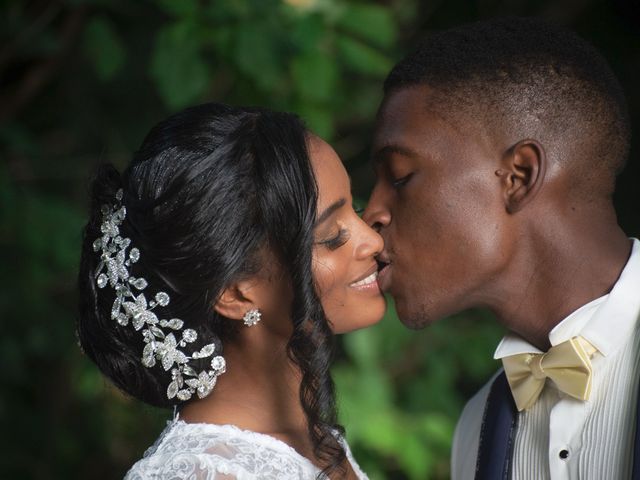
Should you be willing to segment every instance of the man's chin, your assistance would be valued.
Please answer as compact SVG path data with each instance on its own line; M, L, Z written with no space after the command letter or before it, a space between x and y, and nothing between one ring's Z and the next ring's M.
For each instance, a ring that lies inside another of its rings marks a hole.
M395 304L397 315L403 325L412 330L420 330L432 324L435 320L431 318L423 308L420 308L416 310L411 309L403 300L396 300L396 304Z

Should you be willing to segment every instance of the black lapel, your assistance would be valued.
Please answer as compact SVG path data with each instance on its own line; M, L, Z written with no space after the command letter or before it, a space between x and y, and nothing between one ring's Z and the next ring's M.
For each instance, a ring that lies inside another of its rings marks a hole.
M480 434L480 438L476 468L475 480L509 480L511 476L512 453L518 414L505 374L502 372L493 382L486 404Z

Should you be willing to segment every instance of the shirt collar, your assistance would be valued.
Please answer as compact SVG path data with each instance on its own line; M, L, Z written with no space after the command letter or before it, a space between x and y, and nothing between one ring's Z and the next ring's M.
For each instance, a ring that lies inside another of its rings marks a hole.
M609 294L600 297L582 306L559 323L549 334L550 344L554 346L577 335L582 335L605 356L624 344L635 325L640 313L640 245L640 241L632 238L632 251L630 257L619 278ZM508 332L495 350L494 359L500 359L507 356L524 353L544 353L513 332Z

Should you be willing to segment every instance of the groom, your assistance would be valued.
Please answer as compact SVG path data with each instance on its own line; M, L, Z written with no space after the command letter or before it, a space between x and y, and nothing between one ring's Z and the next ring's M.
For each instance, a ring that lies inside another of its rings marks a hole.
M537 20L512 18L482 22L436 34L393 68L384 85L385 96L378 114L372 154L378 179L363 218L380 231L386 243L378 283L394 297L401 322L416 330L468 308L489 308L508 330L494 356L506 365L467 405L456 429L452 459L452 479L638 479L640 441L635 440L640 352L637 323L640 312L640 242L629 238L618 225L611 199L617 174L623 169L628 154L630 129L626 103L621 88L604 59L588 43L573 34Z

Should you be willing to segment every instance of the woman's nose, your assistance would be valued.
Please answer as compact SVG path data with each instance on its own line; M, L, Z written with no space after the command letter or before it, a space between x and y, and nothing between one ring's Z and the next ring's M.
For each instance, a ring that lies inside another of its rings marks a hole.
M356 257L360 259L364 259L376 256L384 249L384 241L381 235L375 230L369 226L363 221L362 224L362 240L356 250Z

